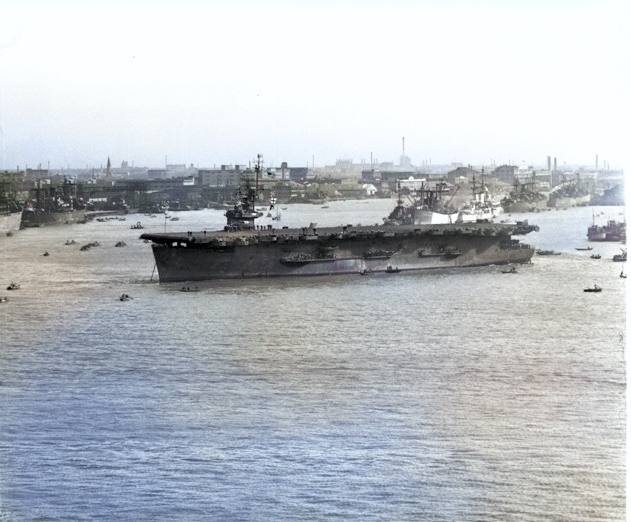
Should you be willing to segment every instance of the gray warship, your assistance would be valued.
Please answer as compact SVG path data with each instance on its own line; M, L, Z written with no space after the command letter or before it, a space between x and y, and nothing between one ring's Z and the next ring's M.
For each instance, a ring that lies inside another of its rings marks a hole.
M227 222L223 230L179 233L143 233L139 238L151 241L160 283L207 280L297 276L316 276L346 274L400 273L410 271L524 263L530 262L535 249L512 238L517 225L482 222L463 224L417 225L409 224L409 208L403 206L400 200L383 225L365 226L346 226L319 228L313 224L302 228L278 228L257 226L254 221L263 214L255 209L260 171L260 158L250 175L243 177L243 183L239 190L240 201L225 213Z
M76 197L76 185L70 180L64 179L63 184L56 187L43 184L39 179L34 190L35 198L27 201L22 212L22 228L46 226L72 223L84 221L86 204Z

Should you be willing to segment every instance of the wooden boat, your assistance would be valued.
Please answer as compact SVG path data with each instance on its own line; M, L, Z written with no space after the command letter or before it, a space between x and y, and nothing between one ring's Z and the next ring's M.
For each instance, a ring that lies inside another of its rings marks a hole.
M602 290L602 288L595 284L594 287L592 287L584 289L584 292L601 292Z
M601 255L599 254L593 254L589 257L592 259L601 259Z
M594 248L592 247L576 247L576 250L579 251L590 251Z

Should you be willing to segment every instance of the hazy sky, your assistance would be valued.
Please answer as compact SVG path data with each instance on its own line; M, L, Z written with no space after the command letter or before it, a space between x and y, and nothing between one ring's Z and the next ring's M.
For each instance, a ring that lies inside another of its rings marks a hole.
M564 162L593 165L597 155L613 167L624 168L631 142L629 130L630 54L629 2L625 0L502 0L265 1L221 0L82 0L70 1L0 0L0 168L102 166L109 156L114 167L125 161L136 166L161 167L165 162L210 167L224 163L246 163L262 153L268 166L331 165L338 159L399 161L405 136L405 151L414 165L459 162L467 164L512 163L544 164L547 156L556 157L560 167Z

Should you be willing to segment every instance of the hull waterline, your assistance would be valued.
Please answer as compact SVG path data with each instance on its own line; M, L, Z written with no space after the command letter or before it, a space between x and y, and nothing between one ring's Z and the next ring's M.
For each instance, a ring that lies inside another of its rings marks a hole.
M294 229L174 234L144 233L141 238L151 240L160 282L174 282L222 279L332 275L356 273L389 272L395 267L399 272L449 268L460 268L495 264L526 263L531 260L534 249L511 238L512 226L492 224L468 225L341 227L318 229Z

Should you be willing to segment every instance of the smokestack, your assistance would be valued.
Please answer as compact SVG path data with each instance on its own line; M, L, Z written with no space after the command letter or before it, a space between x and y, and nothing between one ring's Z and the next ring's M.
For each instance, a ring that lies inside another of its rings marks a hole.
M551 157L549 156L547 156L547 170L550 171L551 169Z
M557 169L557 159L555 156L554 161L554 171L558 170Z

